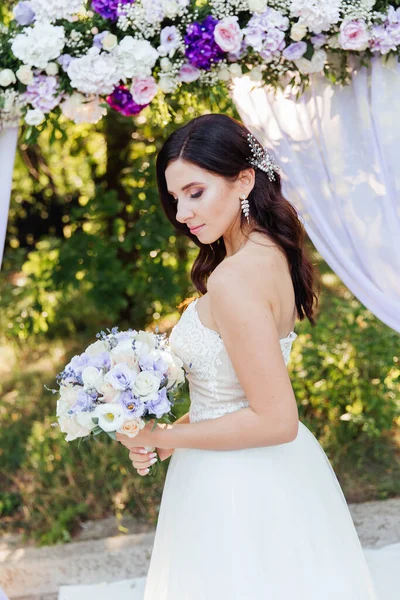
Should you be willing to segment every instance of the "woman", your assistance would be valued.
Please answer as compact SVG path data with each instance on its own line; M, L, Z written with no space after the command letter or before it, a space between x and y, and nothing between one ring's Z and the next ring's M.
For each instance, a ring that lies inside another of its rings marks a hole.
M297 336L293 330L296 318L315 324L314 313L316 274L303 248L304 230L293 206L282 196L280 175L270 156L242 124L224 115L214 114L196 118L170 136L157 157L157 176L161 202L171 223L194 241L201 248L192 270L192 281L202 296L189 304L171 333L170 343L188 371L191 404L190 412L172 426L147 424L134 440L118 434L118 439L130 449L130 456L139 473L145 475L152 463L151 455L139 453L146 446L155 446L162 459L172 455L166 478L153 550L143 600L371 600L377 598L364 555L343 494L327 456L311 432L300 421L287 367L291 346Z

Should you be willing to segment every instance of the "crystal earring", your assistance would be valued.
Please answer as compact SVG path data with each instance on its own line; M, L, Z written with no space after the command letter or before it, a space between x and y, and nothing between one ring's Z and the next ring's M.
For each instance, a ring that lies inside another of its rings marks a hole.
M240 195L241 205L242 209L244 214L247 219L248 224L249 222L249 202L244 193Z

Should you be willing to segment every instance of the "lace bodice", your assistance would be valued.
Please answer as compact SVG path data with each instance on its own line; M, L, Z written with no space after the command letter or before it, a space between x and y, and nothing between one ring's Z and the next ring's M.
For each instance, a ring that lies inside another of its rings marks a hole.
M189 304L170 334L170 347L183 362L187 375L191 403L189 413L190 422L219 417L224 414L248 406L248 402L236 374L220 334L216 331L207 327L201 322L196 308L197 298ZM284 361L288 364L292 343L297 336L292 330L289 335L280 340Z

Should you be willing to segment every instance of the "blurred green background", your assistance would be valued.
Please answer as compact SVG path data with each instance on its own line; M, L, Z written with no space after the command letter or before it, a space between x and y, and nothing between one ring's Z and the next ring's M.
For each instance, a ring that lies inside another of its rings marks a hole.
M154 479L135 475L126 449L105 436L89 444L66 443L54 423L56 398L44 386L55 387L55 376L75 353L82 352L98 331L112 326L170 330L180 316L175 306L185 298L195 293L188 274L198 249L191 241L175 232L164 216L157 195L155 176L155 155L167 136L177 127L203 112L222 112L237 117L233 104L216 89L206 101L188 93L172 100L168 115L163 106L146 110L133 120L111 113L97 126L78 126L60 119L58 126L42 132L34 145L19 144L16 162L6 248L0 279L0 519L2 532L21 532L41 545L69 541L84 520L131 513L140 521L156 524L167 460ZM346 288L307 239L312 258L323 276L317 327L304 322L296 324L297 339L293 347L289 368L302 420L317 437L330 458L349 503L400 495L400 394L399 335L377 320ZM188 411L187 388L186 399L176 416Z

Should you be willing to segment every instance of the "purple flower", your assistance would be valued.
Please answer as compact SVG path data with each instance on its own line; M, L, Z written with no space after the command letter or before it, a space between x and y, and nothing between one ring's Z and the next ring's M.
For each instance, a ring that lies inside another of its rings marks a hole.
M81 375L83 370L89 365L90 356L84 352L80 355L77 355L72 358L70 362L66 367L66 371L68 369L72 369L76 375Z
M168 365L165 360L161 357L154 357L149 353L139 358L139 365L142 370L151 371L157 372L163 374L168 370Z
M92 366L97 368L100 369L105 369L107 372L111 367L111 362L110 357L108 352L104 351L94 356L91 356L89 362L88 366Z
M63 97L63 94L58 93L59 87L58 79L54 76L39 75L34 77L34 79L32 83L28 85L24 96L25 100L35 108L39 109L44 113L48 113L58 105Z
M171 404L168 399L167 395L167 391L165 387L158 392L157 398L146 403L148 413L156 415L156 418L160 418L167 413L168 413L171 407Z
M94 391L90 393L83 390L79 390L75 404L70 408L73 413L85 411L90 411L94 407L94 403L97 398L97 393Z
M327 42L327 37L325 34L319 33L321 34L317 34L311 37L311 41L314 46L315 49L319 49L320 48Z
M307 49L307 42L300 41L291 44L284 49L282 55L288 60L294 61L300 59L305 53Z
M32 24L35 19L35 13L33 9L30 1L21 1L14 7L13 12L14 17L18 24L22 26L26 26Z
M114 90L106 99L107 102L112 108L125 116L131 116L139 114L141 110L149 104L141 105L137 104L133 99L131 94L128 89L123 86L117 86Z
M175 26L167 26L162 29L160 35L160 40L162 48L168 53L172 50L177 48L180 43L180 38L178 30Z
M264 60L268 60L275 54L281 51L285 48L285 33L278 29L273 29L268 32L263 44L262 50L260 51L260 55Z
M218 22L218 20L209 15L201 22L197 22L188 25L184 39L186 45L185 54L190 64L200 69L210 70L212 64L221 61L225 54L217 44L214 39L214 30Z
M105 376L103 380L107 383L111 384L113 388L117 390L124 391L128 389L132 384L136 376L135 372L130 369L126 363L116 364Z
M142 417L146 409L144 402L139 397L135 396L131 390L126 390L119 395L118 401L123 407L125 412L129 417L134 418L138 418Z
M394 43L385 27L380 25L374 25L372 28L372 34L371 38L369 42L369 46L373 52L379 52L384 55L388 53L391 50L396 50L396 46Z
M99 14L105 19L109 19L113 21L117 20L119 15L118 4L132 4L136 0L92 0L92 9Z
M93 45L101 50L103 49L102 41L106 35L108 35L110 32L106 30L94 35L93 40Z
M67 54L63 54L58 57L57 61L60 65L64 71L66 71L69 65L74 58L71 55Z

